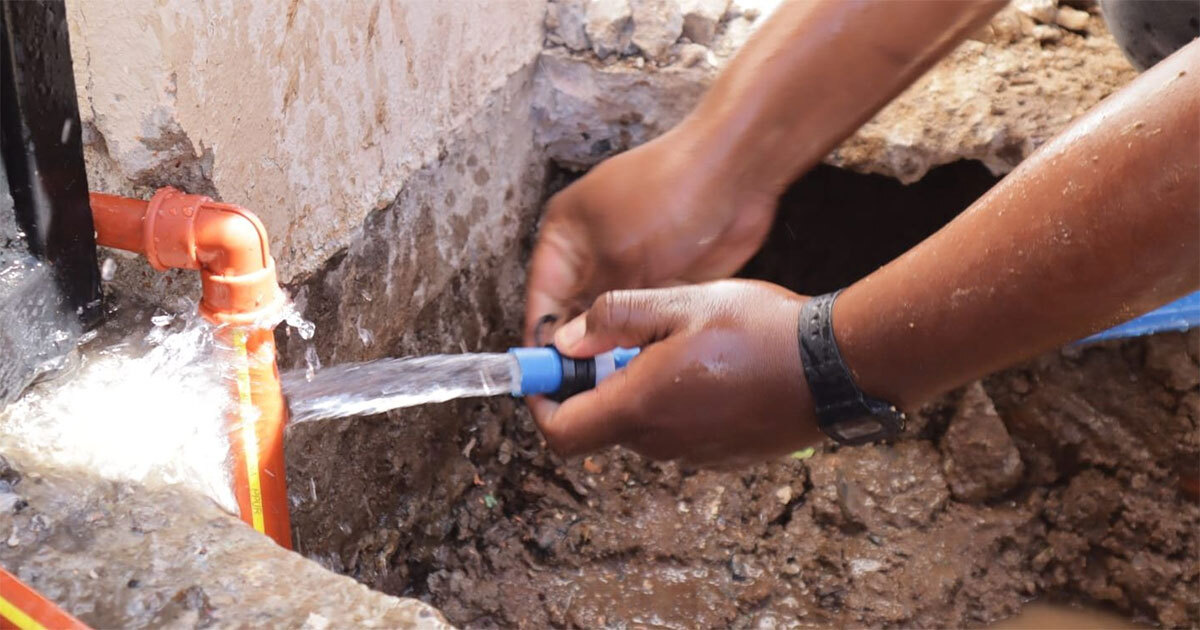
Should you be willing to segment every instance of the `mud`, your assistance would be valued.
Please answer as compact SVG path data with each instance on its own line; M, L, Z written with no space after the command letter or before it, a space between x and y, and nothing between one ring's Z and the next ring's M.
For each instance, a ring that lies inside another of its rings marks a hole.
M1179 489L1200 474L1199 332L1060 350L951 393L916 413L910 431L894 444L851 449L824 445L809 459L787 458L736 471L693 470L644 460L619 448L566 462L548 453L527 413L515 400L489 399L295 427L287 444L294 524L301 553L385 593L419 597L460 627L976 627L1013 616L1031 599L1097 606L1125 618L1168 627L1200 626L1200 504ZM887 219L835 236L808 235L787 222L821 207L829 217L866 204L879 217L894 211L909 228L896 239L917 242L991 182L976 164L931 174L931 185L906 202L882 180L822 168L792 189L765 254L748 270L810 292L843 283L881 264L852 238L886 241ZM519 286L463 270L412 319L408 330L380 353L502 349L518 340ZM789 252L812 242L839 256L826 267L789 268ZM517 275L527 243L512 260L487 260L495 275ZM323 298L312 292L313 312L321 313ZM913 218L922 198L931 215ZM374 291L365 274L356 286Z

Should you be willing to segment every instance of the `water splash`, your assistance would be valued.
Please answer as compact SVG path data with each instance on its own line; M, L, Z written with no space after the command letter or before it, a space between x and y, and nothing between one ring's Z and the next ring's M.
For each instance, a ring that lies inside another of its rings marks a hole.
M178 313L157 313L147 332L146 313L124 308L101 331L98 339L79 351L79 365L69 376L36 385L0 413L0 450L14 448L36 454L54 465L84 468L104 478L150 484L183 484L204 493L230 512L237 512L229 474L229 449L224 418L232 400L213 355L213 327L197 316L195 303L185 303Z
M360 363L344 364L320 370L294 370L283 375L282 384L289 403L292 423L329 418L376 414L399 408L446 401L458 398L511 393L519 380L519 368L514 356L506 353L472 353L464 354L382 359Z

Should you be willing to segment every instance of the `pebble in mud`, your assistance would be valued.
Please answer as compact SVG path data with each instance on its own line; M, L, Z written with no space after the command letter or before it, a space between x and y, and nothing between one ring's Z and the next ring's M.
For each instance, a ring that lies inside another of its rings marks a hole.
M984 501L1002 495L1015 487L1020 481L1024 468L1020 455L995 407L980 382L977 381L966 387L955 414L940 443L940 448L943 454L943 469L952 494L958 500L972 502Z
M1059 26L1075 31L1086 31L1090 20L1090 15L1086 12L1067 6L1058 7L1054 20Z
M1043 24L1050 24L1054 22L1058 9L1057 4L1057 0L1014 0L1013 5L1018 11Z

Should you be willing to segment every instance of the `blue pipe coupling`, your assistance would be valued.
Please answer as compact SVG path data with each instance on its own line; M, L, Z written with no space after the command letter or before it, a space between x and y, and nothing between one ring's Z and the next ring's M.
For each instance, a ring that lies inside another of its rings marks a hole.
M513 348L508 351L517 359L520 372L517 386L513 392L513 396L542 395L559 402L576 394L592 389L600 382L626 365L640 352L640 348L618 348L591 358L576 359L562 355L553 347L535 348Z

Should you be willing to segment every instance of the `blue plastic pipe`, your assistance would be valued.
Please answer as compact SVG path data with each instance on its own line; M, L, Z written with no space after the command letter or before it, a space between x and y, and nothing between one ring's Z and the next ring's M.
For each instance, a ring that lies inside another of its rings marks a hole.
M1196 292L1117 326L1083 339L1079 343L1088 343L1105 340L1133 337L1169 331L1183 331L1200 325L1200 292Z

